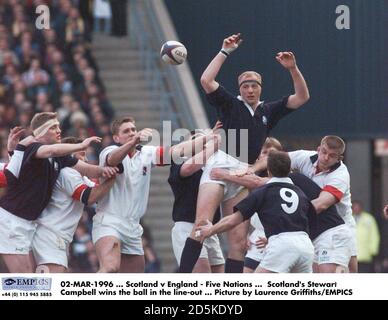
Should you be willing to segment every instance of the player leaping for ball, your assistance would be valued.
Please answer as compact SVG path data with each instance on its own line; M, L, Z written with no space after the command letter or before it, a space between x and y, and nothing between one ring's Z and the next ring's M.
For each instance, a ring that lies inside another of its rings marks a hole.
M209 103L215 106L218 118L223 124L223 130L236 129L235 139L237 156L242 156L246 151L249 164L253 164L259 155L263 144L270 132L281 119L307 102L309 98L309 92L305 81L297 66L295 57L292 52L279 52L276 56L276 60L289 71L292 77L295 93L277 101L267 102L260 101L262 86L262 76L254 71L243 72L238 78L240 95L236 97L230 93L215 80L222 66L230 54L240 46L242 40L240 34L235 34L224 39L221 50L210 63L202 75L201 84L206 93ZM243 272L246 243L245 239L234 238L239 232L234 232L235 229L230 231L229 243L231 247L225 266L225 272ZM181 264L182 272L190 272L191 262L185 262L186 257L196 255L200 250L200 244L194 239L188 240L184 249L183 260ZM198 198L203 198L203 203L208 203L208 208L198 208L204 211L212 210L210 206L216 208L221 199L207 196L215 193L214 188L219 189L215 184L205 184L202 186L203 192ZM244 150L240 142L240 132L243 128L248 130L248 141L243 141L248 150ZM228 153L228 147L229 143L226 139L225 144ZM207 216L206 211L201 216Z

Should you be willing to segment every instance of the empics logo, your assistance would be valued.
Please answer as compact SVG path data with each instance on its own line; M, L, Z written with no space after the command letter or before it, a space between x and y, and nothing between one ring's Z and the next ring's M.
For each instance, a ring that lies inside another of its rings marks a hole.
M12 278L2 278L2 290L21 290L26 291L47 290L51 290L51 278L31 278L19 277L16 277Z

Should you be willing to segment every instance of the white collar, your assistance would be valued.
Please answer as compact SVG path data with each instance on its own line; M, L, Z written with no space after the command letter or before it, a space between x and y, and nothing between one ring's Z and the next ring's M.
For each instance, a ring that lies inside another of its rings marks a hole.
M253 117L254 115L254 111L252 107L244 101L240 95L238 95L237 98L238 100L242 101L247 108L251 114ZM260 106L259 105L263 103L263 101L259 101L257 106L256 109Z
M273 177L265 184L272 183L286 183L293 184L293 181L288 177L278 178L280 177Z

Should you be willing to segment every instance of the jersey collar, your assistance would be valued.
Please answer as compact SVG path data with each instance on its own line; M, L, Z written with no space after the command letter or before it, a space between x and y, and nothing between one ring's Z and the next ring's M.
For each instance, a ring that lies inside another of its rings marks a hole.
M253 118L255 112L250 105L245 102L239 94L237 97L238 100L242 101L250 113ZM257 106L255 110L257 110L258 107L263 103L265 102L263 101L259 101Z
M330 167L328 170L324 171L320 171L320 173L323 172L332 172L334 171L341 166L341 161L338 162ZM318 154L314 154L316 155L312 155L310 158L311 163L313 164L316 169L317 169Z
M294 184L292 180L288 177L278 178L280 177L273 177L265 184L274 183L285 183Z

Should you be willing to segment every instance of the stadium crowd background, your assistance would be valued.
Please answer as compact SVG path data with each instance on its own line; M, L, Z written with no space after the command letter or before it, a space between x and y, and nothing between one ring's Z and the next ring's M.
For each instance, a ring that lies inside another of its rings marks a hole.
M98 162L98 151L112 143L109 125L114 116L114 110L107 98L103 82L99 76L99 71L91 49L93 38L93 32L100 31L99 24L94 26L90 7L85 9L85 3L90 1L52 0L0 0L0 144L1 148L0 161L8 162L8 155L6 146L9 130L17 124L27 128L32 117L36 112L49 111L57 112L61 125L63 137L74 136L82 139L94 135L102 137L102 144L89 149L87 155L89 162L94 164ZM92 206L85 209L70 251L70 272L96 272L98 262L91 239L91 218L95 212ZM40 30L35 27L35 7L40 4L48 4L50 8L50 30ZM145 271L156 272L161 269L158 260L150 245L152 243L150 231L145 228L144 244L146 260L151 261ZM388 259L384 255L376 266L377 272L388 272ZM0 260L0 272L6 271ZM379 221L381 229L384 222ZM105 23L105 32L109 29Z

